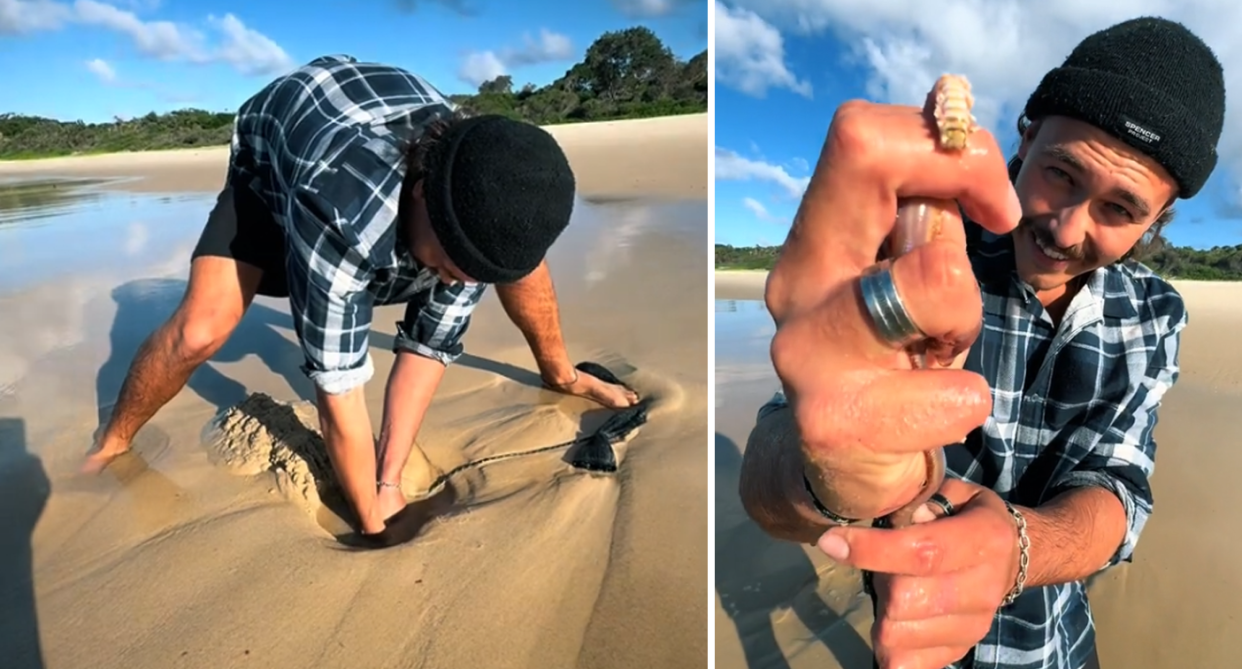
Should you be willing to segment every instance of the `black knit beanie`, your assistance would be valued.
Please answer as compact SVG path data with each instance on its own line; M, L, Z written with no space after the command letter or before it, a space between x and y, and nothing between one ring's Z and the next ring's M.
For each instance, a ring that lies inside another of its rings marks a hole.
M1178 183L1180 198L1192 198L1205 184L1217 163L1216 147L1224 122L1225 94L1222 67L1209 47L1181 24L1161 18L1143 17L1123 22L1088 36L1074 49L1061 66L1047 73L1026 104L1025 114L1032 122L1051 115L1071 117L1092 124L1156 159Z
M549 133L537 126L496 115L479 115L456 123L429 149L425 159L424 191L431 225L447 255L462 271L479 282L492 284L514 282L533 271L568 224L574 204L575 180L563 150Z

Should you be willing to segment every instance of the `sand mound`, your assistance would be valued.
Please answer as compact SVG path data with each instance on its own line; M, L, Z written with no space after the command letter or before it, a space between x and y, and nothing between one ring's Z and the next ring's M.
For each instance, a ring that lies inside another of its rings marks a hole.
M265 393L252 393L244 400L219 414L210 425L212 435L207 441L209 458L215 463L240 476L257 476L269 473L275 477L277 487L288 499L313 511L320 507L325 496L338 491L324 442L316 427L317 415L315 407L307 402L286 403L277 401Z

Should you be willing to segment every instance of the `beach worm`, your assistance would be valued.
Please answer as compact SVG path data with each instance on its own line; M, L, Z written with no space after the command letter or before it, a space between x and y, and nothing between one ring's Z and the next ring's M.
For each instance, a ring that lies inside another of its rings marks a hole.
M891 260L939 237L947 219L957 215L956 201L927 198L910 198L899 201L893 230L882 249L883 257ZM962 76L945 74L938 79L932 93L931 112L936 125L940 150L957 152L966 148L968 137L977 126L971 112L974 101L969 82ZM925 452L927 475L924 487L914 500L882 519L887 526L897 528L909 526L913 523L913 514L939 489L945 478L946 466L943 446ZM927 368L935 363L929 361L926 352L926 344L915 344L908 349L915 368Z

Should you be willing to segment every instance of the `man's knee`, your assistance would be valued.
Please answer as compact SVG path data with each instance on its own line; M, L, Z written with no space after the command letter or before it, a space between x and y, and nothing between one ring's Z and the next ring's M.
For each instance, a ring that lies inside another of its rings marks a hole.
M200 365L216 353L226 342L240 321L253 297L263 272L255 267L232 259L206 256L196 259L192 265L190 281L182 302L169 324L174 354L186 362Z
M225 344L240 320L240 314L218 310L212 311L189 309L184 309L173 318L173 346L176 356L186 362L199 364L209 359Z
M206 361L224 345L246 311L233 305L207 304L191 295L191 299L185 301L176 312L170 322L174 354L184 361L199 364Z

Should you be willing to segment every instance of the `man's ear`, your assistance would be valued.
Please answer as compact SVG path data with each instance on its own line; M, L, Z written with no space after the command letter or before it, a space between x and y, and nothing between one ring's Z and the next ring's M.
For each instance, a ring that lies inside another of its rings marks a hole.
M1025 160L1030 147L1032 145L1042 121L1033 121L1027 126L1020 139L1020 144L1017 151L1017 157L1022 160Z

